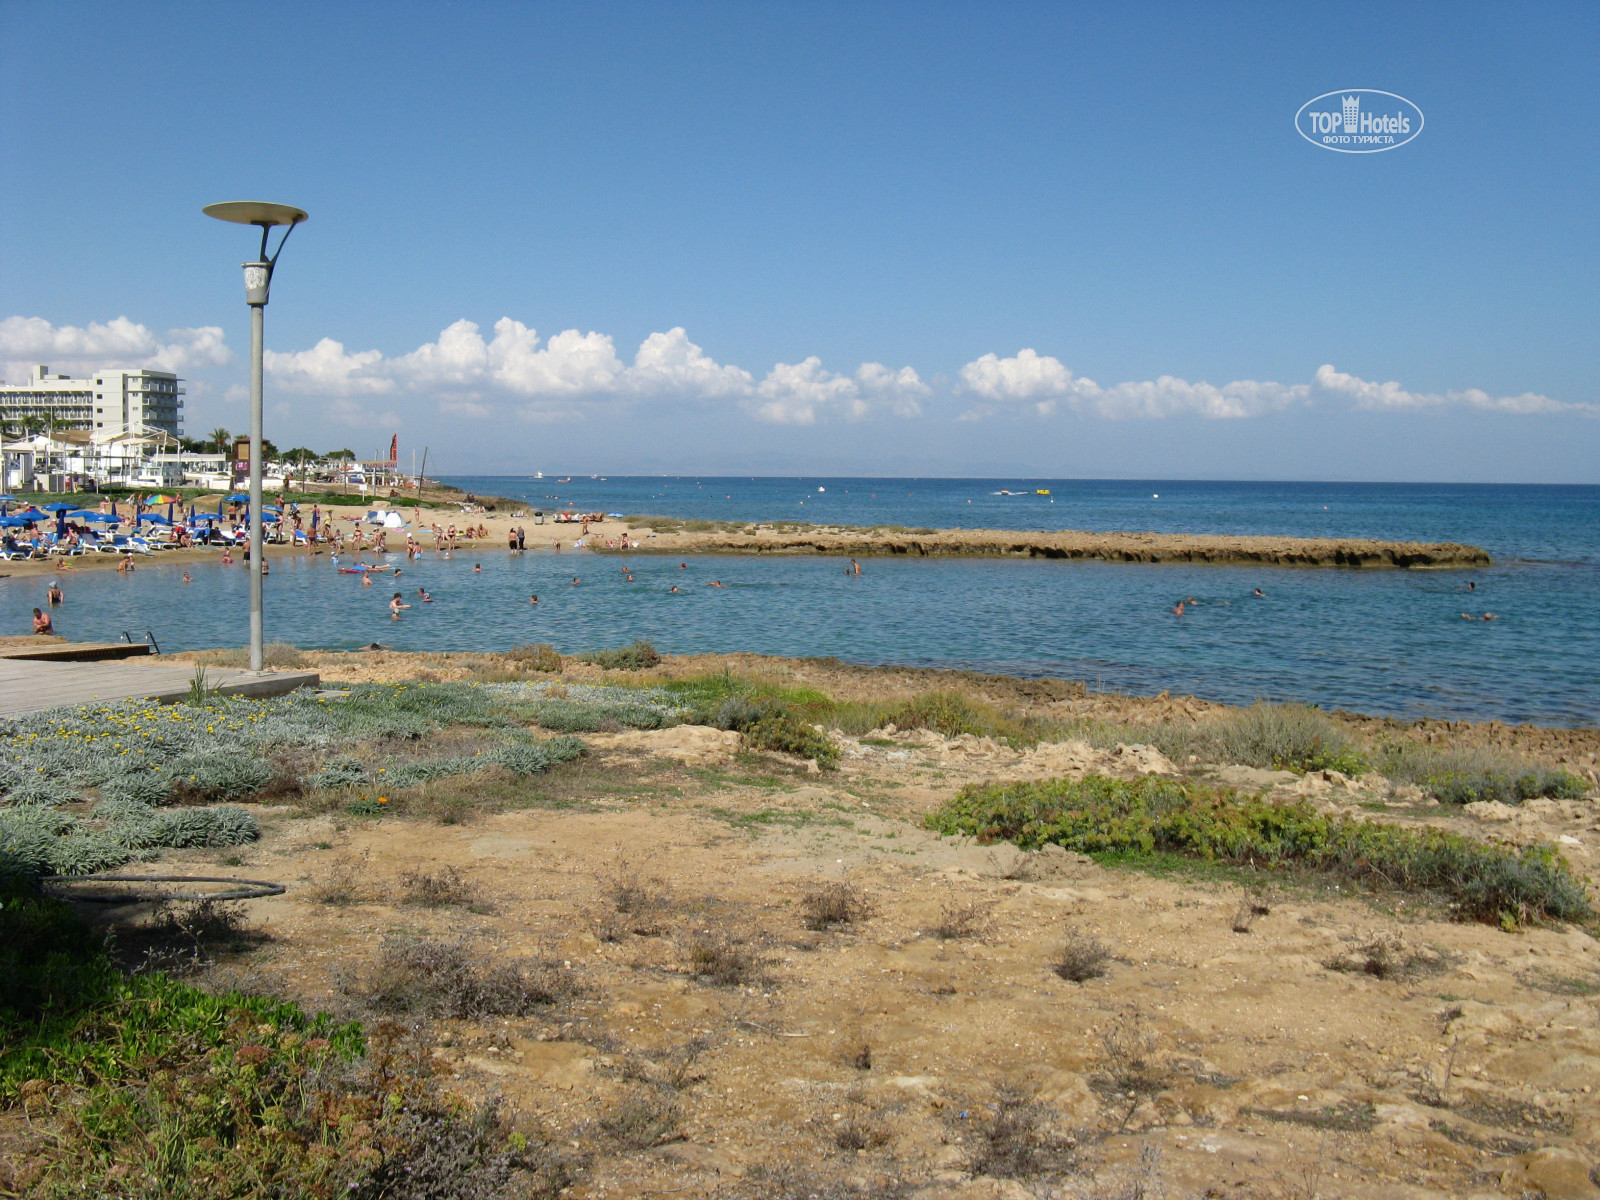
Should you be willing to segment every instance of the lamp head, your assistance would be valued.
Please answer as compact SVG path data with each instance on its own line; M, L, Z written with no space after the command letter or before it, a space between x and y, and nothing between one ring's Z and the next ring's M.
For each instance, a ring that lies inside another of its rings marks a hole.
M291 206L267 202L237 201L216 203L202 208L204 214L223 221L258 226L262 232L261 251L256 261L243 264L248 306L263 307L268 303L271 280L276 260L294 226L309 218L304 210ZM267 254L267 241L270 230L276 226L287 226L277 251L269 258Z

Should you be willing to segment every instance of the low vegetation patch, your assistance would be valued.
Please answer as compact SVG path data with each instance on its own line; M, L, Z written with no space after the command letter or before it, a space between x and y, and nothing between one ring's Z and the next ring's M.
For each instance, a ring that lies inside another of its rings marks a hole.
M101 939L60 902L13 889L0 898L0 1108L14 1111L29 1140L27 1151L0 1163L0 1191L46 1200L94 1196L186 1200L279 1196L324 1200L342 1197L455 1200L471 1197L549 1196L572 1181L563 1159L540 1141L512 1131L492 1106L474 1110L439 1094L428 1072L429 1051L395 1026L379 1026L369 1039L359 1028L308 1015L291 1002L233 992L213 996L159 971L128 976L115 969Z
M467 879L461 870L453 866L445 866L436 871L421 870L403 873L399 880L402 903L432 908L459 907L479 912L487 911L488 905L479 888Z
M870 897L854 884L843 881L833 881L808 889L801 897L799 907L805 928L815 931L822 931L845 925L860 924L871 917L875 908Z
M661 656L649 641L637 640L624 647L594 651L579 655L579 661L594 664L609 670L645 670L661 663Z
M462 940L444 941L392 936L384 941L371 968L344 981L344 990L381 1014L407 1014L439 1018L521 1017L572 998L580 990L569 972L559 964L501 957Z
M760 954L748 946L724 935L705 931L689 936L685 947L688 971L695 978L718 986L734 987L758 984L765 979L765 964Z
M1091 774L1087 778L966 788L927 819L930 827L946 834L966 834L984 841L1009 840L1026 849L1049 843L1089 854L1167 853L1264 869L1307 869L1373 886L1439 894L1464 918L1504 924L1548 919L1587 922L1595 916L1582 884L1549 847L1515 848L1488 844L1446 832L1319 815L1308 803L1284 803L1149 776L1130 781Z
M1059 977L1070 982L1081 983L1105 976L1112 956L1108 947L1100 940L1068 929L1063 948L1052 967L1053 972Z
M554 646L548 643L515 646L507 653L507 658L515 667L526 670L551 673L558 673L562 671L563 665L561 656Z
M1462 804L1491 801L1515 806L1534 798L1580 799L1588 793L1588 783L1571 773L1532 764L1512 753L1481 748L1442 747L1407 741L1388 743L1375 754L1375 768L1393 782L1417 784L1443 803Z

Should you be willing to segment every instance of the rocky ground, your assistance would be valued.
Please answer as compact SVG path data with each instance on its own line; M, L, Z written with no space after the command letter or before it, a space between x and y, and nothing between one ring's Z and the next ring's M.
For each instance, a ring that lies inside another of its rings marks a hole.
M1600 812L1590 799L1448 810L1379 779L1171 763L1147 746L1101 750L1069 741L1018 751L991 740L885 729L842 741L840 769L741 751L737 733L686 726L588 735L589 757L543 782L525 807L455 824L265 810L265 837L242 852L184 851L167 856L290 884L286 896L249 903L248 921L269 940L210 969L213 980L267 986L334 1010L358 1012L370 965L393 933L459 940L490 957L539 959L573 987L537 1018L439 1023L435 1065L466 1096L500 1095L515 1119L539 1124L587 1163L570 1196L918 1196L933 1200L1061 1196L1283 1198L1600 1197L1600 951L1591 930L1454 924L1418 897L1351 895L1335 886L1185 868L1159 874L1106 868L1055 848L1032 854L929 833L921 819L964 783L1103 773L1179 773L1310 800L1322 808L1446 826L1478 837L1554 843L1595 889ZM1145 715L1206 709L1194 700L1089 697L1069 683L966 677L961 685L1023 706L1135 706ZM928 687L928 674L738 658L722 664L867 696ZM316 655L327 679L470 677L472 656ZM1526 744L1593 777L1596 732L1451 728L1460 737ZM432 907L417 902L422 878L453 881ZM674 659L656 673L698 673L716 662Z

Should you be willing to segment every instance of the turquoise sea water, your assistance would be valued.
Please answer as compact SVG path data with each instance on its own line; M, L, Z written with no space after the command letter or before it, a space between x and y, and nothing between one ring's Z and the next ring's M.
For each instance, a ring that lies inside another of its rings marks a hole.
M746 651L1084 678L1094 687L1147 693L1166 688L1223 700L1290 699L1377 713L1587 725L1600 721L1600 488L1399 487L1386 485L1005 481L611 479L574 481L457 479L458 486L547 505L555 495L585 510L905 525L1351 535L1461 540L1488 547L1497 565L1470 573L1163 566L992 560L864 560L861 578L848 577L840 558L629 555L635 582L624 581L619 558L547 549L556 535L569 547L573 530L528 526L531 543L547 547L518 556L494 549L404 564L401 580L365 588L322 558L274 560L267 586L267 637L309 647L354 647L376 641L401 649L495 649L545 640L568 652L650 638L665 652ZM193 584L146 560L132 577L103 571L64 577L68 602L56 611L57 630L71 638L96 639L152 631L164 650L243 644L247 577L241 566L190 566ZM0 620L22 633L45 581L0 579ZM393 622L384 607L397 586L415 606ZM1169 612L1175 599L1191 596L1201 602L1180 619ZM1460 612L1498 613L1493 623L1461 620ZM1049 487L1051 497L990 494ZM418 585L433 592L433 604L415 603Z

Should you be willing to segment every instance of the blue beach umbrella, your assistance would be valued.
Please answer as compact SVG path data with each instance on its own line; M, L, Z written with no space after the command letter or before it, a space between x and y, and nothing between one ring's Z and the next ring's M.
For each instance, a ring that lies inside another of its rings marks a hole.
M0 517L0 526L11 527L21 527L30 524L26 518L19 516L6 515Z
M77 510L77 506L64 502L54 502L54 503L43 506L43 511L50 512L69 512ZM11 497L0 497L0 499L11 499Z
M146 522L159 525L171 525L172 521L168 518L164 517L157 513L147 513L141 515L137 520L142 523Z
M225 502L230 503L240 502L244 503L248 503L250 498L248 493L235 493L225 497Z

